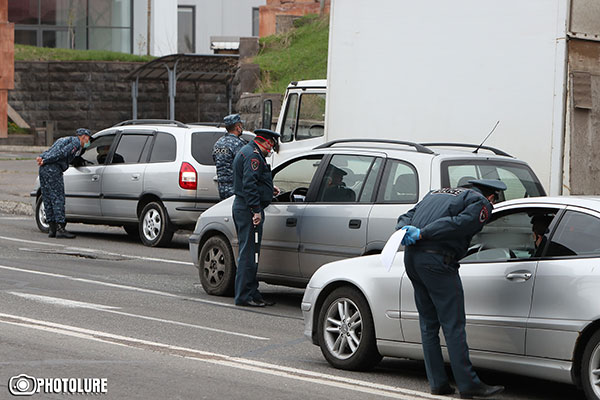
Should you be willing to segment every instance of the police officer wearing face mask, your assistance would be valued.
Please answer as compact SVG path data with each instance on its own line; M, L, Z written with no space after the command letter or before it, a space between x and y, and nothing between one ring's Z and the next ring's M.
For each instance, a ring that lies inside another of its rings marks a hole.
M258 129L254 131L256 138L241 149L236 156L233 163L233 188L235 196L232 208L239 244L239 254L235 282L235 304L240 306L261 307L274 304L273 302L265 301L258 289L257 271L258 265L254 254L259 253L264 219L264 209L271 203L273 196L277 195L279 191L273 184L271 169L264 158L270 156L281 134L267 129ZM255 239L255 232L258 232L258 240Z
M412 209L398 218L397 228L407 230L401 244L405 246L404 259L406 272L414 288L415 301L419 315L423 350L426 370L432 394L449 395L456 391L449 384L444 365L439 338L440 325L445 337L453 374L462 398L489 397L502 391L504 387L487 385L481 381L473 369L469 356L465 330L466 321L462 283L458 272L460 259L465 256L472 237L481 230L491 215L492 205L497 199L500 191L506 190L506 185L499 180L482 179L469 181L471 188L446 188L430 192Z
M63 176L63 172L68 169L69 165L81 152L83 148L88 148L91 135L90 129L80 128L76 132L76 136L64 137L57 140L51 147L36 158L39 168L39 173L40 187L47 221L49 225L49 237L64 238L74 238L75 235L65 230L66 219L65 218L65 196Z

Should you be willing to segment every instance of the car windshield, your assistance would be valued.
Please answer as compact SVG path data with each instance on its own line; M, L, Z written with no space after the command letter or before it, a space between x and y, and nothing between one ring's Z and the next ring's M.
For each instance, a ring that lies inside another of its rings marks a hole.
M486 160L453 160L451 161L442 162L441 171L442 186L447 187L458 187L467 184L469 180L478 179L498 179L502 181L506 184L507 188L500 196L499 201L508 200L518 198L535 197L544 196L545 192L540 182L531 169L525 164L500 161Z

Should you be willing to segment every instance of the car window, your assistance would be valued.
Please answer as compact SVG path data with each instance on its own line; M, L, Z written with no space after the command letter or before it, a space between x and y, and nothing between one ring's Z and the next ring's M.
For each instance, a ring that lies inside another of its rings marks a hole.
M176 140L174 136L168 133L158 132L155 138L150 157L150 161L151 163L176 161L176 149L177 145Z
M371 166L370 170L368 173L367 178L361 192L359 196L359 203L371 203L374 199L377 178L382 165L383 165L383 158L376 158Z
M114 134L110 135L106 135L98 137L93 140L90 145L81 156L85 160L87 165L91 165L104 164L106 160L110 148L114 140L115 136Z
M283 195L277 197L278 201L282 202L293 201L290 197L291 193L296 190L294 201L303 201L310 185L321 161L322 155L313 155L307 157L295 160L274 172L273 184L279 188ZM305 189L298 190L300 187Z
M297 104L298 98L298 94L292 93L288 99L286 112L281 134L281 142L287 142L292 141L296 128Z
M573 211L567 211L561 220L547 248L547 256L596 256L600 255L600 219L584 213Z
M405 162L397 160L388 160L383 180L383 184L380 190L380 201L386 203L416 203L418 200L418 179L416 170L413 166Z
M192 157L199 163L205 165L215 165L212 156L214 145L218 139L225 135L225 131L216 131L214 132L193 132L191 139L191 149ZM243 133L242 138L247 142L253 140L254 136L248 133Z
M467 255L460 262L503 261L510 259L526 259L543 256L552 223L557 213L557 209L547 208L528 208L507 212L494 214L491 221L485 225L481 231L473 237Z
M296 140L300 140L313 138L323 136L324 130L325 102L326 98L324 94L306 93L300 97L300 104L298 114L298 123L296 135Z
M150 135L132 134L126 134L122 136L112 157L111 164L116 164L125 163L127 164L139 162L142 151L146 143L151 136Z
M541 184L533 172L527 165L507 162L488 160L453 160L442 162L441 167L442 186L447 187L458 187L468 184L468 180L479 179L498 179L504 182L507 186L507 190L500 194L499 202L516 198L535 197L546 195Z
M318 191L317 201L340 203L355 202L360 194L365 182L367 174L370 170L375 157L352 155L334 155L326 169L325 174Z

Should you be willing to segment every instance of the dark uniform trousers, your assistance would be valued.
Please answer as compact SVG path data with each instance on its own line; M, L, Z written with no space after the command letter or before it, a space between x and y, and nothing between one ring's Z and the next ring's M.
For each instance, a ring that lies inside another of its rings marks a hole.
M459 265L454 261L449 262L448 257L440 253L436 253L408 246L405 250L404 261L407 274L413 285L416 305L418 309L425 363L428 379L432 388L440 388L448 382L439 340L439 330L441 325L445 337L452 370L455 380L460 392L467 391L478 385L480 381L470 362L466 338L465 325L464 293L458 270Z
M63 176L63 172L61 166L54 162L53 164L43 165L39 167L39 171L40 187L47 221L61 224L65 224L65 196Z
M251 300L259 301L263 299L258 289L259 284L256 276L258 265L255 258L255 253L260 251L260 246L262 238L263 225L265 216L263 211L261 211L261 223L255 227L252 221L253 214L244 200L237 195L232 206L234 223L236 228L239 244L239 256L237 260L237 269L235 281L235 304L244 304ZM255 242L255 232L258 231L258 246Z

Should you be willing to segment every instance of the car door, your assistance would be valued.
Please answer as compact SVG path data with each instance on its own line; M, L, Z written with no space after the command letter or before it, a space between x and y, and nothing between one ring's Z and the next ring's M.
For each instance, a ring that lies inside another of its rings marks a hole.
M548 234L549 238L540 258L537 273L531 313L527 328L527 338L526 355L534 357L540 357L572 361L575 344L581 338L581 331L590 321L597 319L600 302L598 291L600 284L600 213L587 209L569 206L559 220L555 229L550 228Z
M72 167L67 170L64 175L66 201L65 206L66 215L71 216L95 217L101 215L101 211L100 200L102 188L102 175L105 168L105 160L103 154L108 151L112 145L116 136L114 132L95 136L89 147L81 155L82 162L78 163L78 167Z
M145 131L129 131L121 134L117 139L118 143L109 156L102 178L102 190L101 207L103 217L120 219L137 220L137 204L143 189L143 181L144 171L147 165L146 159L141 161L142 153L147 155L146 146L152 137L153 132Z
M532 231L532 216L538 214L556 215L557 209L532 206L530 207L519 207L495 213L489 223L473 239L467 256L462 259L459 272L462 280L464 292L468 342L470 349L524 355L525 351L526 328L531 306L536 270L539 258L534 256L536 251ZM406 340L412 342L420 342L420 334L417 309L414 302L412 285L408 279L403 279L401 291L402 328Z
M328 162L318 186L315 199L307 205L302 218L302 226L300 232L300 249L299 256L300 270L303 277L308 278L322 265L331 261L357 256L364 254L366 247L368 220L373 203L373 197L376 177L382 164L381 158L368 155L337 154L332 156Z
M298 251L300 240L300 234L304 222L302 217L306 207L305 197L321 162L323 155L319 154L292 159L279 167L274 171L273 182L282 192L271 205L265 209L265 221L263 228L259 269L259 274L273 276L282 275L288 278L301 278L299 267Z

